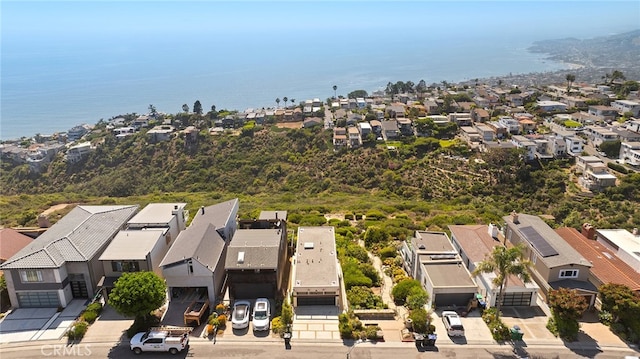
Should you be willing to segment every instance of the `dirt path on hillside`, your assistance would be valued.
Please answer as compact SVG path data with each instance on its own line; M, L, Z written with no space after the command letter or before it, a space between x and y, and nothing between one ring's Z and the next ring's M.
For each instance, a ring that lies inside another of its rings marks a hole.
M65 209L68 206L75 205L71 203L64 203L62 204L58 204L50 207L46 210L42 212L42 215L47 216L57 211Z

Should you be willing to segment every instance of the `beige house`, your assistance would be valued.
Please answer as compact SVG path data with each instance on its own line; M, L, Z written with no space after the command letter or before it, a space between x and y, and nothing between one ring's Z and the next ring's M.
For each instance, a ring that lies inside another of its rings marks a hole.
M299 227L297 245L294 261L292 292L294 307L322 305L342 308L343 279L337 257L334 227Z
M525 257L531 261L530 271L532 278L540 288L542 296L548 300L549 290L563 288L575 289L587 299L587 303L591 306L595 303L597 288L589 280L592 264L570 245L538 216L518 213L513 212L511 215L503 217L505 224L505 236L508 241L515 245L523 243L525 247Z

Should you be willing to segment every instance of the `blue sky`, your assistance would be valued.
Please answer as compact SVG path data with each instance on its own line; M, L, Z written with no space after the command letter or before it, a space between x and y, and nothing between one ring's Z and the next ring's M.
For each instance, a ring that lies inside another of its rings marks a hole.
M386 29L401 27L414 35L417 30L444 36L451 34L473 36L485 36L507 32L516 35L538 34L544 37L562 36L591 37L596 35L627 31L640 27L640 1L465 1L346 1L342 2L322 1L239 1L234 2L212 1L181 2L175 1L119 1L111 2L89 1L5 1L1 3L3 40L10 40L61 36L76 37L105 36L157 36L167 34L191 34L202 36L213 33L279 34L285 41L287 33L306 32L317 36L338 32L348 35L380 33ZM279 39L273 38L276 45Z

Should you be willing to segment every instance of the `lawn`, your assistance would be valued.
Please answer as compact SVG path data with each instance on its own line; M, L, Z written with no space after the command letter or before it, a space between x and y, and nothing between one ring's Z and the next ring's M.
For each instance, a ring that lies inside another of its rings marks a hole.
M576 121L572 120L567 120L563 122L564 127L571 128L577 128L582 126L582 124Z
M440 144L441 148L446 148L451 146L456 142L455 139L451 139L453 140L440 140Z

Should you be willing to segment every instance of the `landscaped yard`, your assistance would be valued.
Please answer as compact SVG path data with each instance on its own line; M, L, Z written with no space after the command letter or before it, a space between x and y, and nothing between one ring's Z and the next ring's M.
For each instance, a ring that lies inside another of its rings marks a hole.
M583 125L579 122L572 120L565 120L563 123L564 127L571 128L577 128L582 126Z

